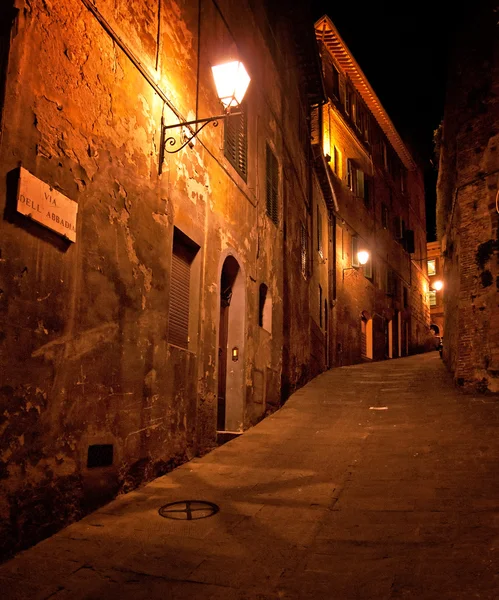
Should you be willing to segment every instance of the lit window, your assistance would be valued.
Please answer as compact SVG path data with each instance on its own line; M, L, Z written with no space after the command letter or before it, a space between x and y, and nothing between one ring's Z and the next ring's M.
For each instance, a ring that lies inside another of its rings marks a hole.
M427 261L428 269L428 275L431 276L436 275L436 260L434 259Z
M434 290L430 290L429 293L429 302L430 306L436 306L437 304L436 291Z
M340 177L340 153L336 146L334 146L333 149L333 170L335 174L339 177Z

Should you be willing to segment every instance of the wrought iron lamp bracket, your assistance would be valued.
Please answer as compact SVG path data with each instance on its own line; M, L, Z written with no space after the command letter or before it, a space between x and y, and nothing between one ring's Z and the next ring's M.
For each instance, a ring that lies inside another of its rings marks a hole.
M240 111L235 112L231 111L223 114L212 117L178 123L171 125L166 125L162 124L162 134L161 139L162 153L174 154L191 144L200 132L211 122L215 128L219 122L230 116L240 114ZM182 128L180 135L169 135L170 130ZM193 131L192 126L202 124ZM184 131L189 130L190 135Z

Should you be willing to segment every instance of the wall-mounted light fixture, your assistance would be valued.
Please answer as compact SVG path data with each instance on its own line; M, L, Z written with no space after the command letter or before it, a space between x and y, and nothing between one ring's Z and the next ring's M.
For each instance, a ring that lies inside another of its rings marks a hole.
M357 258L357 264L349 267L343 268L343 280L344 278L344 272L351 269L358 270L358 269L361 265L365 265L368 261L370 257L370 253L366 250L364 249L359 251L358 251L356 256Z
M433 282L432 281L431 288L434 291L438 291L442 290L443 286L443 282L441 280L437 280Z
M224 108L223 114L212 117L183 122L172 125L162 125L162 152L177 153L187 145L192 143L194 139L209 122L217 127L219 121L237 113L237 108L240 106L250 82L250 78L242 62L238 61L233 61L211 67L218 96ZM171 136L166 133L173 129L180 129L180 134L176 136ZM194 131L190 126L203 124Z
M231 357L233 362L237 362L239 358L239 349L236 345L234 348L233 346L231 353Z

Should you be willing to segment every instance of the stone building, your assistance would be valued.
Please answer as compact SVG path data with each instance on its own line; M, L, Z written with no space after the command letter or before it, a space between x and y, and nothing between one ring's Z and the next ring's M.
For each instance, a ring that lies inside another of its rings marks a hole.
M330 213L329 227L330 281L329 297L331 302L330 360L332 365L344 365L366 360L393 358L424 349L429 333L428 283L425 266L420 257L425 256L426 239L424 191L422 175L364 74L329 18L325 16L314 24L322 61L327 103L315 114L314 145L316 168ZM357 256L359 250L368 250L370 257L365 266L359 263Z
M42 538L114 496L170 469L257 422L312 377L329 366L402 355L420 347L428 312L421 290L427 275L409 259L413 242L420 252L424 245L422 186L419 171L355 62L352 71L333 53L330 60L340 68L342 96L326 102L316 34L303 6L259 0L228 1L120 0L9 0L0 7L0 395L1 408L0 479L0 540L5 554ZM216 121L195 122L224 112L213 83L211 67L227 61L243 61L251 81L241 106ZM328 113L337 128L340 172L334 171L331 136L325 126ZM355 243L372 251L372 265L356 270ZM321 39L323 60L333 46ZM340 107L348 88L350 113Z
M444 305L443 301L444 291L443 287L444 267L444 261L441 252L441 247L439 241L427 242L427 269L429 280L429 299L431 323L430 327L436 336L440 337L444 337Z
M0 454L2 546L6 553L45 536L109 498L167 470L216 444L217 433L241 432L280 404L281 398L324 368L324 325L309 298L309 286L322 284L327 302L327 265L310 270L311 207L322 202L309 158L308 111L324 97L313 29L297 8L268 13L264 1L233 2L91 0L12 0L2 3L0 45L2 95L0 164L1 252L0 314L2 437ZM169 136L191 136L197 126L164 130L169 125L218 115L223 111L213 84L211 65L241 59L252 79L240 111L214 127L209 123L187 147L173 154Z
M443 126L437 148L440 154L437 194L437 232L445 259L445 322L444 359L458 384L471 391L499 391L499 329L498 210L499 154L499 43L497 35L497 4L488 0L479 4L456 12L458 21L453 52L450 60Z

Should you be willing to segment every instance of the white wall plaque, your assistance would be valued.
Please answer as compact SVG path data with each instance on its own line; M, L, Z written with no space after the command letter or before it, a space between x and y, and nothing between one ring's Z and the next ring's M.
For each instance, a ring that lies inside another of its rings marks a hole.
M21 166L19 181L17 201L17 211L74 242L76 241L76 223L78 204L34 176Z

